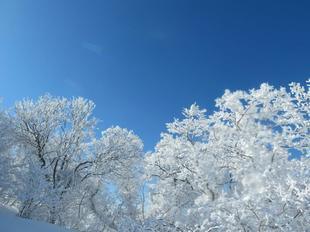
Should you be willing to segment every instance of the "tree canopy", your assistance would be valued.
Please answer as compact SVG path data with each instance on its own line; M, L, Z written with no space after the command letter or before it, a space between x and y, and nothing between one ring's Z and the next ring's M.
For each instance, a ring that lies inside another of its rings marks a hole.
M297 83L290 84L289 88L277 88L265 83L258 88L247 91L233 91L225 90L224 95L216 100L216 110L210 113L195 104L183 110L183 117L166 124L167 131L163 132L159 141L153 151L144 153L142 140L130 130L116 126L108 128L99 135L96 129L98 120L92 116L95 105L92 101L79 97L70 99L45 95L35 100L27 99L17 102L14 108L0 112L0 204L17 208L19 216L48 222L79 231L308 231L310 227L310 116L309 80L307 87Z

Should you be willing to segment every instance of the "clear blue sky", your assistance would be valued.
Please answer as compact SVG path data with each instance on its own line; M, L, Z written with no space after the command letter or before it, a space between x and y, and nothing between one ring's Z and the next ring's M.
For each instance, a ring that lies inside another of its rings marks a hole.
M165 124L180 116L181 109L194 102L213 111L214 99L222 95L224 89L247 89L256 87L262 82L268 82L276 86L285 85L292 81L302 82L309 78L310 70L310 1L262 0L258 1L218 0L139 0L70 0L32 0L0 0L0 96L4 96L4 105L10 105L24 97L36 97L48 92L54 95L69 96L82 96L93 100L97 106L94 114L103 121L99 126L103 129L112 125L118 125L132 129L144 140L146 149L152 149L154 144L158 141L160 132L164 130Z

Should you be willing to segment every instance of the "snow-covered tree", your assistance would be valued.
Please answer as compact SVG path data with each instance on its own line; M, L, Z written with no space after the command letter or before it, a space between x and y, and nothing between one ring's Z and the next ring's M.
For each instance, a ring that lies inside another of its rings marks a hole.
M310 177L309 166L310 142L309 138L310 126L309 118L310 112L309 97L309 90L299 84L291 83L289 92L284 88L277 89L267 84L262 84L259 89L253 89L247 92L243 91L230 92L226 90L224 95L216 101L217 110L207 117L206 110L202 110L195 104L183 111L184 119L167 124L168 132L163 133L154 153L148 154L146 158L146 171L148 175L151 198L150 215L160 222L164 221L166 225L176 231L308 231L310 224Z
M143 145L140 139L130 131L117 127L110 128L103 132L101 137L97 140L95 131L96 119L91 116L94 108L94 103L82 98L67 99L44 95L36 101L26 99L16 103L14 110L8 119L1 115L0 122L0 128L9 128L1 131L14 143L8 150L6 145L7 137L3 136L1 140L1 149L7 153L2 152L1 157L13 164L6 165L14 175L11 186L4 188L10 190L11 198L15 198L15 205L19 208L19 216L44 220L54 224L59 224L78 229L86 229L90 231L96 231L96 227L109 227L113 224L116 229L127 222L120 222L120 216L129 218L136 223L139 216L138 207L138 191L140 187L143 156Z
M0 197L1 201L7 202L11 202L9 201L14 199L10 197L12 194L12 180L13 176L11 174L12 161L9 157L9 150L12 146L14 142L12 138L13 133L13 129L12 124L10 118L7 113L8 112L2 111L0 111Z
M64 98L54 98L48 95L39 98L37 102L30 100L24 100L16 104L13 117L14 121L16 144L14 151L16 157L20 159L22 164L20 170L23 176L18 179L21 181L20 185L24 185L19 197L22 201L20 208L20 215L24 217L29 217L35 214L39 217L49 218L49 222L54 223L61 218L57 215L64 210L65 205L63 201L67 198L67 193L73 190L81 180L83 173L83 168L87 167L89 156L88 147L94 136L93 130L96 121L91 116L94 105L92 102L79 98L68 100Z
M77 211L84 210L86 221L80 222L80 227L87 226L89 231L136 231L136 227L140 224L141 215L139 193L142 182L143 146L142 141L131 131L117 127L111 127L102 133L101 138L93 142L93 152L94 156L93 165L86 176L89 183L86 191L79 205L83 207ZM93 223L89 223L90 215Z

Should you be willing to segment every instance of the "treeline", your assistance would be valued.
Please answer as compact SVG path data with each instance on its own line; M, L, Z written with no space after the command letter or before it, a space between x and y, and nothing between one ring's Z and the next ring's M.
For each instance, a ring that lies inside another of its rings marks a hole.
M277 89L267 84L262 84L258 89L231 92L227 89L223 96L216 100L216 110L209 114L195 104L183 111L184 118L167 124L167 131L163 133L153 152L144 153L142 140L131 131L117 126L108 129L97 135L97 120L92 116L94 102L81 98L69 99L45 95L34 101L27 99L17 102L12 109L4 110L0 113L0 203L5 206L15 208L21 217L45 221L78 231L270 231L308 231L310 227L310 120L310 100L309 88L293 82L288 89L282 88Z

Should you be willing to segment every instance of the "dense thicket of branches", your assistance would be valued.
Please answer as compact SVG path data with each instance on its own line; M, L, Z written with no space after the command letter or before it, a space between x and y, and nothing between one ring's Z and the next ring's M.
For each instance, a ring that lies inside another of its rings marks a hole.
M117 127L110 128L103 132L100 138L96 138L95 133L96 120L91 116L94 107L93 103L82 98L71 99L57 98L46 95L36 101L26 100L16 103L14 110L10 113L2 113L0 119L1 135L1 199L3 204L9 204L17 208L20 216L46 221L82 231L119 230L123 226L138 223L141 209L140 192L143 151L142 141L130 131Z
M82 98L66 99L45 95L36 100L24 100L17 102L14 108L0 113L0 204L18 209L19 216L50 222L80 231L310 231L310 99L309 88L293 82L289 89L283 88L277 89L267 84L263 84L256 90L231 92L226 90L223 96L216 100L216 111L206 116L206 111L195 104L183 111L184 118L167 124L167 132L163 133L154 151L143 155L143 143L133 132L117 127L112 127L97 135L96 130L97 120L91 116L95 103Z

